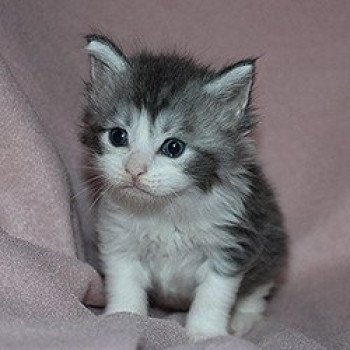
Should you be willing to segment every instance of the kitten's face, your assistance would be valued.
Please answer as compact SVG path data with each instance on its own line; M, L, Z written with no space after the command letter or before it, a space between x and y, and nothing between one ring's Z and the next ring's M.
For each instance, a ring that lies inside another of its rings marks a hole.
M92 57L91 65L91 83L87 85L88 108L84 121L86 126L82 134L82 140L89 148L95 165L103 176L106 182L121 194L137 200L152 200L182 194L188 190L209 191L215 184L219 183L231 172L245 161L249 153L243 140L252 123L247 121L245 116L252 82L253 67L251 61L243 62L220 73L215 73L196 65L192 61L174 56L156 56L145 54L127 59L107 38L91 36L87 48Z
M149 196L160 197L178 194L193 186L193 178L186 173L187 167L195 157L195 153L188 144L181 140L182 136L175 127L166 131L164 127L165 118L159 118L152 124L150 114L144 109L139 110L131 104L128 109L128 124L125 118L116 116L115 122L111 128L101 133L100 137L103 150L102 154L96 157L96 161L109 183L127 195L145 198Z

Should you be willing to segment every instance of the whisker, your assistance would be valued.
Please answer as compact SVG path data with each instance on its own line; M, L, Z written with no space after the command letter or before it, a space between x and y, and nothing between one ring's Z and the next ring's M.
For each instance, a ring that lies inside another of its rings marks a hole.
M77 197L80 193L84 192L89 189L94 189L92 188L103 184L104 177L101 175L97 175L93 177L84 181L83 181L82 185L87 185L86 187L82 187L84 188L74 195L73 194L73 198Z
M100 175L96 175L96 176L89 178L82 183L89 184L90 184L94 182L95 181L100 180L102 180L100 181L105 180L104 176Z
M93 170L100 171L100 170L98 167L90 166L85 165L87 166L82 166L72 167L76 170L84 169Z
M105 185L105 187L101 190L99 194L94 200L87 210L87 213L91 213L90 212L97 203L109 190L113 188L113 185Z
M70 199L73 200L80 196L88 191L91 191L94 196L94 192L97 192L99 189L103 184L103 182L99 183L96 183L95 186L90 185L83 188L71 197Z
M71 196L70 200L72 201L76 199L78 197L84 193L89 190L91 190L91 188L90 187L86 187L84 188L78 192Z

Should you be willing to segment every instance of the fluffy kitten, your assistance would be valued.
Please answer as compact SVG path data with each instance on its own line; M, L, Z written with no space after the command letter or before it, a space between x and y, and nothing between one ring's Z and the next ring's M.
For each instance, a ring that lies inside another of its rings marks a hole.
M111 40L99 35L89 35L86 49L91 58L91 80L86 87L87 105L81 138L88 150L95 178L100 181L97 228L100 242L100 252L105 272L108 303L106 313L131 312L146 315L149 302L169 308L189 309L186 327L191 338L195 340L227 334L230 330L239 335L248 331L261 316L265 308L265 298L285 261L286 241L281 215L271 190L256 160L254 147L250 134L256 122L251 112L250 99L254 75L254 60L248 59L237 63L218 72L198 64L191 59L173 54L156 55L144 52L127 58Z

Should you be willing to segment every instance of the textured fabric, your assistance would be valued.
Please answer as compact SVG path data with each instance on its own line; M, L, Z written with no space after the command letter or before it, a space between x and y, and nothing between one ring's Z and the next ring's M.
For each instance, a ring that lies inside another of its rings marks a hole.
M47 137L43 136L45 132L28 102L20 91L4 62L0 60L1 77L0 94L0 128L1 132L0 145L0 166L1 176L0 187L1 199L0 218L2 227L15 236L54 250L62 251L70 255L75 255L72 228L69 221L71 213L69 191L64 167L55 150L54 146Z
M98 349L159 349L167 347L178 349L255 349L342 349L350 347L350 238L348 224L350 201L350 189L347 183L350 173L349 151L350 29L349 19L350 5L349 1L256 1L248 0L226 1L197 0L189 1L154 0L150 1L124 0L29 1L1 0L0 5L0 187L0 305L0 349ZM81 303L100 307L103 303L102 283L98 275L91 267L77 259L77 255L83 259L78 229L79 223L89 248L93 247L92 212L80 177L82 153L76 137L82 105L82 78L88 75L88 59L82 49L84 43L82 35L97 27L120 42L128 54L144 44L153 49L174 48L188 49L203 61L217 66L247 56L260 56L255 95L262 121L256 136L262 161L279 194L290 237L290 262L283 286L269 306L266 318L243 340L232 337L212 340L205 345L188 345L183 327L184 314L167 315L157 311L152 314L158 318L145 318L124 314L107 317L97 316ZM78 215L74 206L75 200L78 205Z

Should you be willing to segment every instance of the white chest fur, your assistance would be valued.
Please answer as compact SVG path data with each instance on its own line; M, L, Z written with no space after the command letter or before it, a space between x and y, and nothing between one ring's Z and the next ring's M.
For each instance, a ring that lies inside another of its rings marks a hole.
M199 198L195 201L183 199L181 204L173 205L169 208L164 207L161 211L132 212L106 197L100 204L97 228L100 236L100 246L102 261L113 259L117 265L119 259L130 259L139 261L145 272L150 295L155 298L157 303L172 307L187 306L192 297L196 286L206 273L208 269L208 262L216 247L221 246L230 239L230 244L234 244L233 238L224 234L218 227L228 219L232 222L234 218L232 214L232 205L228 206L221 196L213 194L213 198Z

